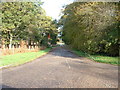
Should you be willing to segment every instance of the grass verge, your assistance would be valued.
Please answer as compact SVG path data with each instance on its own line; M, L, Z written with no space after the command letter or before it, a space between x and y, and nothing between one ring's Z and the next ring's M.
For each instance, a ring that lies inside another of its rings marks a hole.
M23 64L33 60L41 56L46 54L47 53L52 49L50 48L48 48L44 50L40 50L39 52L34 52L20 53L12 55L10 55L2 56L1 63L0 62L0 67L7 66L15 66Z
M80 56L85 57L86 57L93 60L97 62L105 63L115 65L120 65L120 61L118 61L119 59L119 57L113 57L100 55L92 55L82 52L83 51L72 50L73 52L74 53Z

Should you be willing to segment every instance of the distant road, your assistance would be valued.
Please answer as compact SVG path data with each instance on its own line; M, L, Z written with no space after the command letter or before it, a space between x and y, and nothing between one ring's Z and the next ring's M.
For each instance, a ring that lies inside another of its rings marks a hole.
M2 73L3 77L2 79L3 84L3 88L117 88L118 86L118 67L113 65L98 63L82 57L79 57L76 55L63 48L59 47L57 48L48 54L42 57L37 59L32 62L19 66L7 69L4 69Z

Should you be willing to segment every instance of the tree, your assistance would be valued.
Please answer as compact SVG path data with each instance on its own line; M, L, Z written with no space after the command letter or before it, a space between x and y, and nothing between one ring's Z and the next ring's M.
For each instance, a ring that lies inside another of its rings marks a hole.
M40 44L42 40L47 36L44 35L48 32L50 32L55 33L53 32L58 30L57 29L56 27L54 29L54 25L55 27L57 25L51 23L53 22L51 18L46 16L45 12L41 7L41 3L27 2L4 2L6 3L2 3L2 24L1 37L4 41L7 46L9 43L9 47L10 49L12 45L16 43L18 43L22 40L26 41L30 44L28 45L32 45L32 41L34 45L34 43L38 43ZM52 27L53 26L53 29Z
M62 26L63 24L63 40L64 40L66 44L70 45L74 48L79 49L77 50L82 50L89 53L105 53L109 55L118 55L118 18L119 18L118 13L118 3L108 2L75 2L71 4L66 6L63 12L63 17L62 15L60 22ZM114 50L114 54L113 52Z

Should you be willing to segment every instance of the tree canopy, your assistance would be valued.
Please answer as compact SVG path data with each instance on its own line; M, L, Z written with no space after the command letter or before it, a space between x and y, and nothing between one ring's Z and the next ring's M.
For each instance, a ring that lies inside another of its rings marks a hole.
M118 4L120 3L106 2L74 2L74 3L67 5L63 11L63 15L60 20L59 22L63 28L62 29L62 38L66 44L67 44L78 50L82 50L86 52L94 54L95 53L103 53L109 55L115 56L119 54L119 52L118 47L119 49L118 41L118 37L119 21L119 13L120 15Z
M30 44L32 43L30 42L39 43L40 46L41 44L42 46L43 42L47 42L48 40L48 34L52 35L51 36L51 42L52 44L53 39L54 41L56 40L57 30L57 25L55 21L53 21L51 17L47 16L46 16L45 12L41 7L41 1L40 3L28 2L3 2L1 3L2 9L1 7L2 20L2 24L1 35L0 37L6 46L7 45L9 44L9 48L11 48L11 45L17 43L18 43L22 40L26 41ZM57 43L55 42L53 42L53 43Z

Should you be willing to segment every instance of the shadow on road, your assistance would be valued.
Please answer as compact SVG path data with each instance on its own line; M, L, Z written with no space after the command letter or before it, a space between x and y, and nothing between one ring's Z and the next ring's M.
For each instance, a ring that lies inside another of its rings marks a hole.
M54 49L50 54L50 55L63 57L72 58L83 58L81 57L80 57L73 53L63 47L58 47Z
M12 86L2 85L2 90L19 90L19 89L11 87Z

